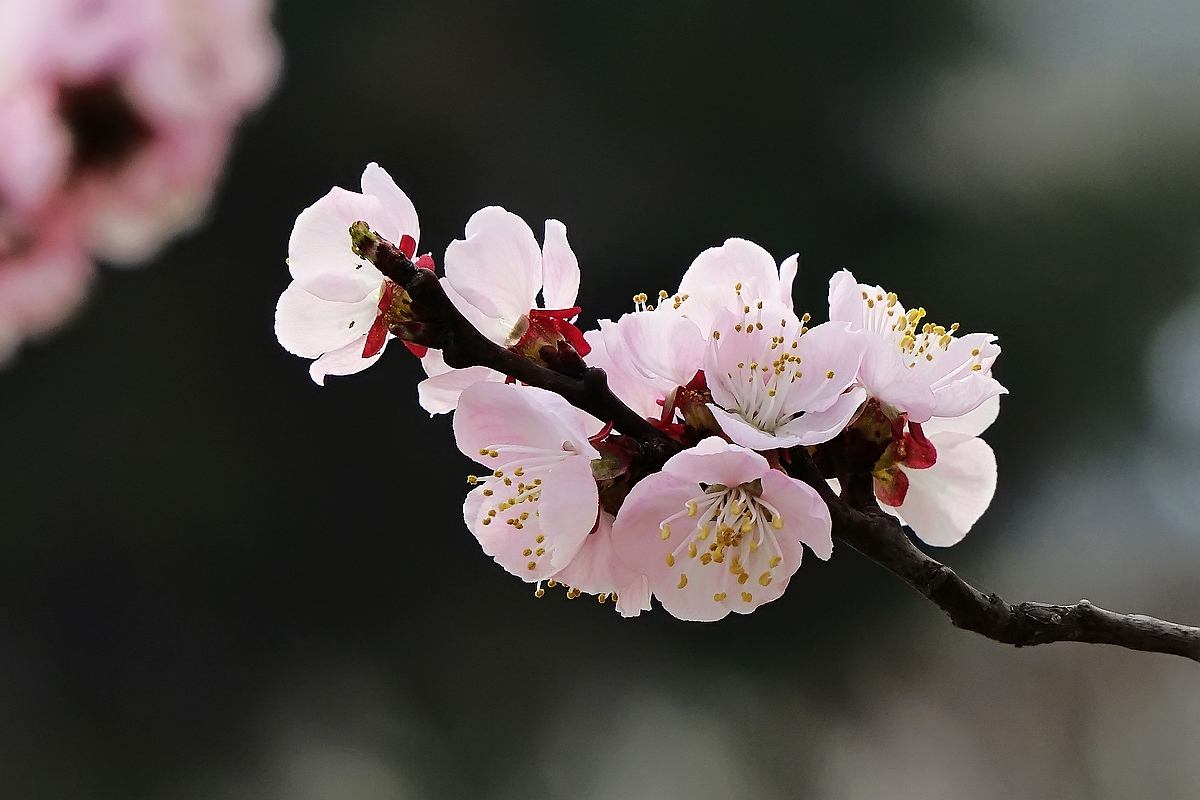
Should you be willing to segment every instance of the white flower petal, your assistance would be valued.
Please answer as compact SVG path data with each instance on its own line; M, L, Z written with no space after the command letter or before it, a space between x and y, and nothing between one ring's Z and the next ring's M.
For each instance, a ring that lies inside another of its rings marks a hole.
M375 196L380 203L382 215L377 227L373 224L373 228L392 243L398 245L403 235L411 236L416 242L420 241L419 220L413 203L397 185L388 173L376 163L372 161L365 169L361 179L361 187L365 195Z
M950 546L960 541L988 507L995 492L997 472L995 456L986 442L976 437L954 433L943 433L930 437L937 451L937 461L931 468L920 470L903 468L909 480L909 486L904 502L895 510L923 542L934 546Z
M355 303L330 302L309 293L294 281L280 296L276 309L275 328L277 337L284 348L295 355L312 358L334 351L366 335L378 314L377 303L373 297L367 297Z
M366 369L378 361L383 352L383 348L374 356L364 359L362 355L366 339L364 335L344 346L327 353L314 361L310 366L310 376L316 384L323 386L326 375L344 376L357 373Z
M418 382L418 399L420 406L428 412L431 416L451 412L456 409L462 392L475 384L483 382L503 382L505 376L501 373L482 366L474 366L462 369L451 369Z
M559 395L537 388L512 384L485 382L473 385L462 393L453 423L456 442L463 453L482 464L503 466L507 462L503 456L497 459L481 455L480 449L494 449L501 445L540 449L554 455L578 454L589 459L599 457L586 438L590 435L587 421ZM572 450L564 451L564 444L569 444Z
M370 264L353 253L349 229L354 222L362 220L374 227L388 219L378 199L334 187L330 192L300 213L296 220L288 245L288 264L293 278L305 282L312 282L324 275L330 274L360 280L366 285L377 287L382 280L382 275Z
M928 420L922 427L927 436L931 437L944 433L954 433L972 436L979 436L993 424L998 416L1000 408L1000 395L994 395L986 400L973 410L963 415L955 417L934 417Z
M779 268L779 284L780 300L790 309L794 309L793 284L799 268L799 254L794 254L783 261Z
M772 432L766 432L750 424L738 414L729 412L711 403L706 406L713 415L723 432L735 443L751 450L764 451L780 448L788 448L801 443L801 437L784 427Z
M459 295L487 316L508 322L510 328L535 305L542 278L542 257L536 239L526 223L517 216L499 207L492 206L477 211L467 223L464 240L454 240L447 249L445 257L445 278Z
M735 486L758 479L770 469L769 463L759 454L735 444L731 444L716 436L710 436L698 444L671 457L663 466L663 471L685 480L697 483L718 483L728 486Z
M783 527L778 537L781 545L787 549L792 542L805 543L821 560L827 560L832 556L833 542L831 537L832 523L828 508L817 492L808 485L777 470L772 470L762 477L763 498L778 508L783 514ZM799 553L795 553L794 559L798 567L800 558ZM785 560L793 556L790 550L785 555Z
M590 459L588 455L577 455L565 459L551 469L543 480L540 502L536 503L542 529L547 532L547 539L554 539L554 547L550 554L552 564L557 571L565 568L576 555L596 523L599 511L598 489L591 470Z
M680 283L678 294L696 294L712 287L727 289L733 295L735 285L741 284L743 296L749 301L766 300L781 300L779 288L779 272L774 258L762 247L745 239L730 238L721 246L707 249L696 258L686 271Z
M591 346L591 351L584 361L588 366L603 369L606 374L609 387L619 399L642 416L658 418L662 410L657 401L662 400L664 395L652 382L633 369L617 324L609 320L600 320L600 330L585 331L585 339Z
M557 220L547 220L545 224L545 235L542 253L542 274L544 307L548 309L565 309L575 306L580 280L580 271L578 261L568 242L565 225Z
M860 387L856 387L841 395L829 408L823 411L806 413L788 422L776 431L776 435L782 439L794 441L794 445L815 445L831 440L843 431L865 401L867 397L866 391Z
M631 365L658 389L665 393L676 387L688 384L703 364L705 343L701 332L693 322L677 315L639 312L623 316L617 323L617 330L620 334Z

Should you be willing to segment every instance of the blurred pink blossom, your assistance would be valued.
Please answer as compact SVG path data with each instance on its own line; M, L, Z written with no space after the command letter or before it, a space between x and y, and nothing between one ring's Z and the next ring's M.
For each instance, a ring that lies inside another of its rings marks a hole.
M5 0L0 10L0 166L0 335L8 352L21 340L54 327L69 315L83 297L92 272L92 258L131 266L151 258L167 241L197 224L205 212L239 120L264 100L277 78L281 53L269 21L270 4L264 0Z

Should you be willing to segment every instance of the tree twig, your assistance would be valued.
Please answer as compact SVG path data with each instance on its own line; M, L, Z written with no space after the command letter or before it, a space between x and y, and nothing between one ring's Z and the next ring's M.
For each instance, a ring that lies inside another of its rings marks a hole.
M1134 650L1172 654L1200 662L1200 629L1142 615L1115 613L1083 600L1069 606L1027 602L1010 604L995 594L985 594L915 546L896 519L878 509L869 475L846 476L841 496L834 492L803 447L790 451L789 473L813 487L828 504L833 522L833 536L885 568L941 609L955 626L1000 642L1020 647L1065 641L1116 645ZM432 272L418 268L395 247L359 223L351 231L357 251L409 294L415 319L403 326L404 339L441 350L449 367L486 366L527 384L557 393L573 405L614 426L640 444L643 462L654 470L682 446L622 402L609 388L602 369L586 368L571 376L493 343L474 328L453 305Z
M679 444L617 398L609 388L605 371L597 368L582 368L577 375L564 374L494 343L477 330L451 302L433 272L418 268L396 247L369 230L362 221L351 228L352 240L357 251L409 295L416 319L405 328L405 338L417 344L440 350L447 365L456 368L485 366L523 383L553 392L605 423L611 422L617 430L638 442L645 460L659 465L682 448Z
M1172 654L1200 662L1200 629L1142 615L1111 612L1084 600L1067 606L1030 602L1010 604L995 594L986 594L967 583L950 568L916 548L897 520L879 509L867 478L850 484L839 498L819 473L805 452L792 459L792 473L818 490L830 507L834 536L900 578L944 612L955 626L999 642L1020 647L1067 641L1115 645L1134 650Z

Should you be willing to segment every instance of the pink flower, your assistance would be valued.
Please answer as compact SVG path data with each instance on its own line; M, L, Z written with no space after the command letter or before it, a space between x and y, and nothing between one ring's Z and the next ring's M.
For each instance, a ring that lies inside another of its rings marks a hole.
M460 312L491 341L536 359L541 348L563 342L585 357L591 347L571 322L581 310L574 306L580 279L578 262L568 243L564 224L555 220L546 220L544 244L540 248L531 229L521 218L495 205L476 212L466 224L466 239L453 241L446 250L443 289ZM481 367L450 369L439 352L431 351L422 362L429 377L418 386L420 404L433 415L454 410L462 390L480 381L504 380L500 373Z
M590 462L600 456L587 437L600 429L600 424L548 391L513 384L481 382L463 390L453 424L456 443L463 453L491 470L490 474L467 479L475 486L464 503L464 520L485 551L510 573L530 583L552 579L570 565L583 548L599 519L599 497Z
M363 221L387 240L394 243L411 259L415 254L420 234L419 223L413 203L382 168L373 162L365 168L361 180L362 194L336 187L298 216L289 243L289 266L293 279L278 301L274 330L282 346L295 355L315 360L309 370L314 382L323 384L325 376L354 374L376 363L388 341L387 319L396 301L395 288L373 265L353 252L349 229L356 221ZM432 260L421 262L431 268Z
M839 435L865 399L865 391L855 385L866 342L863 334L851 331L847 323L825 323L803 333L800 319L778 302L758 303L736 313L724 312L719 316L704 362L705 377L714 402L708 406L723 431L736 443L758 451L818 444Z
M733 612L746 613L780 596L800 564L805 544L820 558L828 559L832 553L831 519L824 503L812 488L770 467L765 457L712 436L668 460L661 471L640 481L627 497L613 525L615 550L628 567L646 573L651 590L670 614L684 620L715 621Z
M868 345L859 373L860 382L872 397L906 415L909 421L920 423L934 417L953 417L968 413L989 398L1008 391L990 375L992 366L1000 352L993 335L980 333L957 336L958 323L948 327L921 322L927 312L922 308L906 311L895 294L878 287L858 283L849 271L843 269L832 277L829 290L830 320L850 323L853 329L864 331L868 336Z
M634 296L636 312L624 315L603 334L607 348L612 353L620 352L623 372L636 377L642 386L634 390L629 380L619 379L616 384L628 394L650 395L670 415L676 389L693 383L704 364L706 344L729 314L743 314L749 303L767 303L792 315L792 286L799 258L793 254L777 268L773 259L763 248L746 240L735 238L701 253L687 270L675 295L660 292L658 307L648 308L648 298L645 294Z
M71 179L62 187L68 196L55 204L72 209L86 233L88 248L102 259L134 264L150 257L170 238L192 227L201 217L220 171L234 129L244 114L261 103L273 85L279 69L279 49L269 24L270 4L261 0L53 0L37 4L14 0L23 5L23 55L19 57L17 87L34 86L55 96L54 121L73 143L62 173Z
M26 259L29 253L52 252L76 274L78 264L92 257L123 264L139 263L153 256L167 240L197 224L211 196L234 130L244 114L261 103L276 79L280 52L269 24L270 4L259 0L7 0L0 8L0 142L0 271L15 272L34 262L44 267L25 279L8 279L2 285L27 287L41 274L61 280L66 273L45 270L42 258ZM0 297L0 326L19 339L35 333L8 311L27 302ZM41 317L62 320L78 302L77 291L63 293L57 283L46 287L45 295L65 298L59 310ZM57 227L60 221L71 230L71 255ZM44 235L55 239L44 247L35 241Z

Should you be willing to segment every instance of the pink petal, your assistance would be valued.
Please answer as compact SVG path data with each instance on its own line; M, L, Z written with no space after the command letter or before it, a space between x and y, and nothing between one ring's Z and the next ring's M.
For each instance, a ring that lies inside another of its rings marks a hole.
M557 220L547 220L545 224L545 236L542 251L542 276L544 309L561 309L573 307L576 301L580 280L580 271L577 259L568 242L565 225Z
M592 350L585 359L586 365L603 369L607 376L609 387L619 399L642 416L656 418L661 410L656 401L661 400L664 395L647 379L632 368L623 342L623 338L617 330L617 324L607 320L600 320L600 330L587 331L584 335Z
M352 276L329 273L324 273L311 279L294 282L308 293L324 300L340 303L356 303L369 296L374 297L379 290L380 284L370 284L356 276Z
M926 435L932 437L942 433L956 433L971 436L979 436L993 424L998 416L1000 408L1000 395L995 395L986 400L973 410L957 417L933 417L923 425Z
M495 382L482 382L473 385L462 392L453 424L456 443L463 453L483 464L504 466L506 460L481 456L480 449L493 449L501 445L535 448L554 454L564 454L564 442L588 458L599 457L588 441L591 432L577 411L558 395L538 388Z
M742 283L742 296L752 302L760 299L781 300L779 273L774 258L762 247L750 241L738 238L730 238L721 246L707 249L696 258L685 273L680 283L678 294L698 294L709 288L718 287L733 294L735 284Z
M763 451L791 447L799 444L801 438L790 431L781 428L774 432L766 432L749 423L741 415L724 410L715 404L710 403L706 406L713 415L721 429L734 443L750 450Z
M903 503L895 510L923 542L935 546L950 546L960 541L988 507L995 492L997 473L995 457L991 449L982 439L958 433L939 433L930 437L938 453L937 461L931 468L919 470L904 470L909 480L909 488Z
M795 440L789 446L801 445L810 446L829 441L842 432L853 418L867 397L866 391L860 387L856 387L841 395L827 410L816 412L808 412L787 423L776 431L776 435L782 439Z
M779 299L790 309L794 308L793 286L795 278L798 272L799 260L798 254L794 254L783 261L779 268Z
M816 491L801 481L791 478L778 470L772 470L762 477L763 498L779 509L783 515L783 529L776 534L777 539L784 550L785 563L794 555L798 567L800 557L792 548L793 543L806 544L820 559L827 560L831 557L833 546L831 535L831 518L827 507Z
M323 386L326 375L344 376L357 373L366 369L377 362L382 352L370 358L363 358L362 353L366 337L365 335L338 349L324 354L310 365L310 376L316 384Z
M491 341L506 347L511 345L510 336L513 331L514 321L509 319L497 319L489 316L473 305L460 295L446 278L441 278L440 283L444 291L451 302L476 329Z
M502 382L505 376L498 372L482 366L473 366L462 369L452 369L432 377L427 378L418 383L418 398L420 406L432 416L454 411L458 404L462 392L469 387L484 382ZM423 363L429 358L428 354Z
M842 270L831 277L829 290L830 320L850 323L856 329L899 340L900 334L892 329L893 325L905 316L905 308L898 302L891 306L886 303L888 292L880 286L858 283L848 270Z
M968 376L939 388L934 391L935 404L932 412L933 416L948 418L960 416L969 413L990 399L1007 393L1007 389L991 376L979 373L973 373Z
M483 550L511 574L527 582L534 582L551 577L559 568L554 566L552 555L557 543L540 523L533 504L522 503L503 511L499 510L498 495L484 496L485 487L480 486L469 493L464 504L463 514L467 527L478 540ZM509 518L518 518L522 513L529 514L520 528L505 523ZM568 548L578 549L580 542L567 542ZM488 511L497 510L495 515L489 516ZM536 554L540 547L541 555Z
M372 161L365 169L361 179L361 185L364 195L373 196L378 199L382 214L377 231L394 244L399 244L401 235L409 235L417 244L420 239L419 221L413 203L397 185L388 173L376 163Z
M445 278L463 298L487 316L509 322L510 327L534 306L541 285L542 271L541 251L532 232L523 220L499 207L493 206L477 211L466 224L466 240L454 240L447 249L445 259Z
M382 276L375 267L353 253L349 229L354 222L364 220L374 228L388 219L379 200L335 187L328 194L300 213L296 220L289 242L288 263L293 277L299 281L310 282L329 274L360 280L369 286L376 287L382 282Z
M275 330L281 345L290 352L303 357L314 358L339 349L353 341L357 341L368 332L377 314L376 301L372 296L355 303L330 302L310 294L294 281L280 296L276 309Z
M697 445L675 455L664 464L663 471L691 483L720 484L731 487L757 480L770 469L768 462L759 454L738 445L726 442L719 437L710 436Z
M675 314L651 312L638 312L625 315L617 322L617 329L622 337L625 351L629 356L631 366L659 390L665 393L678 386L687 384L703 364L705 345L703 335L693 322Z
M553 540L554 548L548 548L552 564L557 570L566 567L582 545L589 532L595 527L599 511L598 490L590 466L590 455L585 454L566 458L551 469L543 479L541 495L537 508L541 526L547 533L548 540Z
M830 322L816 326L800 337L798 347L792 352L802 359L801 365L802 375L788 394L788 410L794 413L823 411L841 399L845 390L855 383L869 341L864 334L852 331L845 322Z
M600 511L596 528L586 539L582 547L564 568L553 576L555 580L588 594L612 593L619 583L629 583L635 575L616 555L612 542L612 515Z
M935 403L934 395L929 383L907 367L896 342L869 335L868 343L859 371L860 382L872 396L909 414L909 418L917 422L924 422L931 416Z

